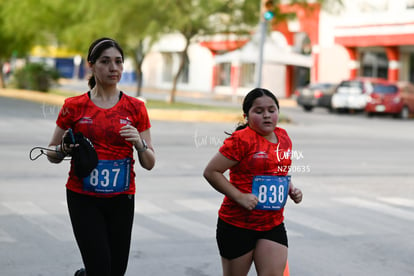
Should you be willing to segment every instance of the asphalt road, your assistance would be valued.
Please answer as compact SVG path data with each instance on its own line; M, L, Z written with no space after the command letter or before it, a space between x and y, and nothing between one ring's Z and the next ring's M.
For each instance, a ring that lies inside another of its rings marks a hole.
M286 223L289 239L289 263L291 275L310 276L361 275L365 276L414 275L412 260L414 253L414 180L413 162L414 150L414 120L401 121L386 117L366 118L360 114L344 115L330 114L322 109L307 114L298 108L286 108L281 111L292 119L294 123L282 125L289 133L294 143L294 160L291 179L304 191L304 201L298 205L289 202L286 208ZM137 168L137 182L136 211L130 260L127 275L212 276L220 275L221 269L214 236L217 210L222 197L208 185L202 177L204 167L226 137L225 131L233 131L234 123L198 123L153 121L152 132L157 158L156 167L150 172ZM65 182L69 164L49 164L44 157L32 162L28 157L31 147L47 144L52 134L58 109L53 106L4 98L0 98L0 276L25 276L72 275L82 264L72 233L65 204ZM256 275L253 268L249 275Z

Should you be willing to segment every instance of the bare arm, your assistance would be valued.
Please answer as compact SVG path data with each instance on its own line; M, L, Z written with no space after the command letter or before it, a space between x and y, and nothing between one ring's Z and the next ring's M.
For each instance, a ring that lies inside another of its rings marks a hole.
M48 160L52 163L59 163L64 159L65 155L61 147L61 143L66 131L58 126L56 126L50 142L48 146L50 150L51 151L47 151L47 156Z
M237 164L238 162L227 158L220 153L217 153L211 160L208 164L204 171L203 175L213 188L219 192L227 196L248 210L252 210L257 205L258 201L257 197L250 193L243 193L236 188L233 184L231 184L223 174L227 170Z
M155 163L155 156L151 138L150 129L148 129L140 133L138 131L136 128L130 125L127 125L121 128L120 135L133 144L138 153L138 158L141 166L146 169L150 170L154 167ZM141 151L144 147L142 139L147 143L148 149L144 151Z

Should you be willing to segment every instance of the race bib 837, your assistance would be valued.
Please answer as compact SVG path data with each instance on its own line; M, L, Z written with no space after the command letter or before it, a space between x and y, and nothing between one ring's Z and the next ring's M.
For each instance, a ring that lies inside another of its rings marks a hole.
M130 171L131 161L130 157L125 159L117 160L99 160L98 164L88 177L83 179L83 186L84 190L97 193L116 193L126 191L129 189L130 181Z
M263 210L279 210L283 208L287 201L289 185L291 176L267 176L256 176L253 178L252 189L252 193L258 197L258 203L254 209Z

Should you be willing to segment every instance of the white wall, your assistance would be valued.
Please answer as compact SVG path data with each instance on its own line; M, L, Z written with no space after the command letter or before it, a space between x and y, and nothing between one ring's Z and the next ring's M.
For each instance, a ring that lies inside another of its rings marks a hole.
M409 18L414 18L414 10L405 11L405 0L344 0L345 9L333 14L321 10L319 29L319 44L317 48L319 52L319 63L318 80L322 82L338 82L349 77L350 62L348 54L343 46L334 43L336 27L341 26L351 26L367 24L386 24L405 21ZM180 34L171 34L165 36L152 48L152 52L148 54L143 64L144 80L144 86L165 89L171 89L172 83L163 81L162 77L163 69L163 60L161 52L179 52L184 48L185 40ZM214 58L208 49L201 46L197 43L193 43L189 48L190 70L188 84L178 83L178 90L212 93L211 89L213 77ZM263 69L263 85L276 93L284 94L286 84L285 79L286 73L283 65L273 64L266 64ZM214 93L222 93L230 94L234 92L230 87L216 87ZM239 88L236 94L245 94L245 88ZM179 60L175 57L173 67L177 68ZM402 77L406 79L406 69L402 68ZM283 45L282 41L278 41L278 46ZM402 59L407 61L407 56Z
M213 71L214 61L212 53L207 48L203 47L198 44L194 44L189 47L190 71L190 77L188 85L180 85L183 89L188 90L193 90L201 92L212 92L211 89L213 74L212 76Z
M412 21L414 17L414 10L406 10L406 0L344 0L344 8L337 14L331 14L325 11L321 11L319 29L320 50L319 65L319 81L323 81L336 82L349 77L349 56L344 47L334 43L335 34L339 34L336 27L382 24L387 24ZM407 78L407 68L401 68L400 78L403 79ZM402 66L408 61L407 57L401 55Z
M330 14L322 11L320 16L319 33L319 63L318 82L331 82L336 83L349 77L349 55L344 47L335 43L334 28L338 21L339 14Z
M286 93L285 94L286 86L286 67L285 65L273 64L264 64L263 66L262 79L262 87L267 89L274 93L278 98L284 98Z
M164 62L161 52L167 52L176 53L182 51L185 46L185 40L180 34L170 34L161 38L160 41L153 46L150 52L146 57L143 64L144 82L144 87L149 87L163 89L172 89L172 82L165 82L162 78ZM189 69L189 79L188 83L178 83L176 90L204 92L211 92L212 75L214 62L211 52L206 48L201 46L197 43L194 43L189 46L188 53L190 62ZM173 65L174 75L178 67L180 62L177 54L173 54Z

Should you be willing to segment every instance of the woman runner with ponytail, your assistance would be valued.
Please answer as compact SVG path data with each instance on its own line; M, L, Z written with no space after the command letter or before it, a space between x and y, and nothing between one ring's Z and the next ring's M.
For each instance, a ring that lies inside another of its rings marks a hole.
M66 185L67 203L73 230L82 258L85 267L76 271L75 276L121 276L125 274L128 262L134 213L135 176L134 167L134 147L136 151L140 166L148 170L152 169L155 163L154 151L151 143L150 124L146 108L143 102L125 94L118 89L117 85L121 78L123 70L124 56L123 51L116 41L110 38L102 38L93 42L89 49L87 60L92 73L89 83L90 90L84 94L66 99L56 121L57 125L49 145L55 150L48 153L48 160L53 163L60 163L77 145L65 142L70 128L75 133L80 132L91 141L96 151L99 161L95 169L87 177L79 177L74 169L73 158L71 163L71 167Z
M255 88L246 95L243 104L243 111L246 123L238 127L234 133L228 138L224 142L218 153L211 159L204 171L204 176L210 185L225 196L219 212L216 235L217 242L222 262L223 276L247 276L253 261L259 276L282 276L287 262L288 242L284 224L283 209L287 195L296 203L302 202L302 192L291 183L287 173L291 163L292 142L284 129L277 127L279 112L279 104L277 99L270 91L260 88ZM230 169L229 180L222 174Z

